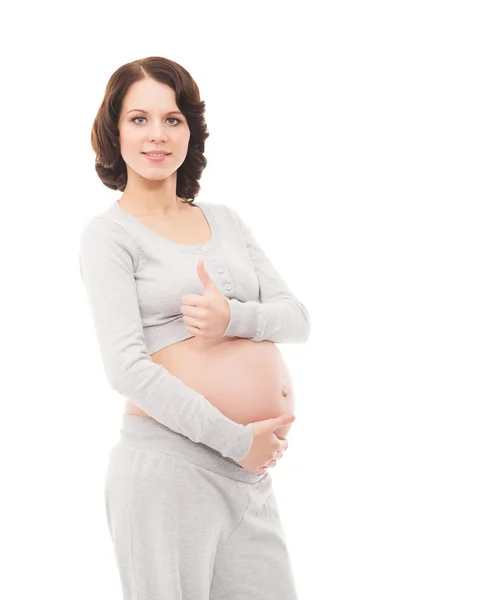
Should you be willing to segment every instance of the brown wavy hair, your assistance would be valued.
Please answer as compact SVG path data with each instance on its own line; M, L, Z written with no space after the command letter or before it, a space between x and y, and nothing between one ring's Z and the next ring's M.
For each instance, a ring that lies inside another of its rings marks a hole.
M127 168L120 152L119 131L117 126L124 98L130 86L137 81L149 78L168 85L175 91L177 105L186 118L190 131L190 138L186 158L177 171L177 182L176 193L179 198L191 199L190 204L200 191L199 181L208 161L204 155L205 140L210 136L204 116L205 110L205 102L201 100L198 86L186 69L177 63L166 58L156 56L136 60L123 65L114 72L107 83L104 96L94 121L91 134L91 144L96 155L95 166L97 174L105 186L114 190L124 191L127 181Z

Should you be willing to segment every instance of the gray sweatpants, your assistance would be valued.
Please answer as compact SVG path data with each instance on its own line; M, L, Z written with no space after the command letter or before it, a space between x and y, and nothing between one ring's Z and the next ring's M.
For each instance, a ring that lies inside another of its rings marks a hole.
M119 441L111 448L105 482L105 502L108 525L121 580L124 600L297 600L292 568L269 471L260 475L251 472L206 445L199 443L169 429L154 419L124 413Z

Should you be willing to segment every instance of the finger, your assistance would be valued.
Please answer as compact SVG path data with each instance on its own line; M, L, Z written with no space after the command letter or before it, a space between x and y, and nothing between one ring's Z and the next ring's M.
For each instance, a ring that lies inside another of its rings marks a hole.
M186 328L188 332L197 337L201 336L203 331L193 326L187 326Z
M193 294L187 294L183 296L181 300L183 304L191 306L205 306L205 302L207 301L203 295Z
M278 429L291 424L295 419L295 415L292 415L286 414L271 420L273 424L273 430Z
M258 473L261 474L265 473L268 470L266 469L272 468L276 466L277 462L275 459L274 459L259 469Z
M181 311L183 315L198 318L204 317L206 313L205 309L202 307L192 306L184 304L181 307Z
M190 317L185 315L183 318L183 323L184 321L185 325L190 326L196 328L200 328L204 327L205 323L203 320L194 317Z

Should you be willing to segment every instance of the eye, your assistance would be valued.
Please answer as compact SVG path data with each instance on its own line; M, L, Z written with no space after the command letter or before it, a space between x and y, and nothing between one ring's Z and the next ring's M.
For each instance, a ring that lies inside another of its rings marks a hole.
M137 119L145 119L145 117L144 117L138 116L140 117L135 117L130 120L136 123ZM166 120L173 120L180 124L181 121L179 119L171 117Z

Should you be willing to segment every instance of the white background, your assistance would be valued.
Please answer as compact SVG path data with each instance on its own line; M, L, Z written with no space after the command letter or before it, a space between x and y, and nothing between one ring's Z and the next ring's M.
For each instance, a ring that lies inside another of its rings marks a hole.
M308 343L280 345L295 382L298 415L289 437L290 447L272 474L301 600L474 600L478 597L477 376L478 341L477 232L477 22L472 1L335 2L145 2L141 3L97 2L89 8L65 3L23 3L16 11L4 9L1 94L2 172L2 451L1 596L10 600L43 597L53 599L122 598L103 503L104 473L109 449L117 439L124 399L107 386L78 265L79 234L88 217L100 212L121 195L106 188L96 176L90 140L91 127L109 77L121 64L156 54L183 64L199 85L211 134L206 144L207 165L198 200L226 203L238 210L298 298L309 308L314 328Z

